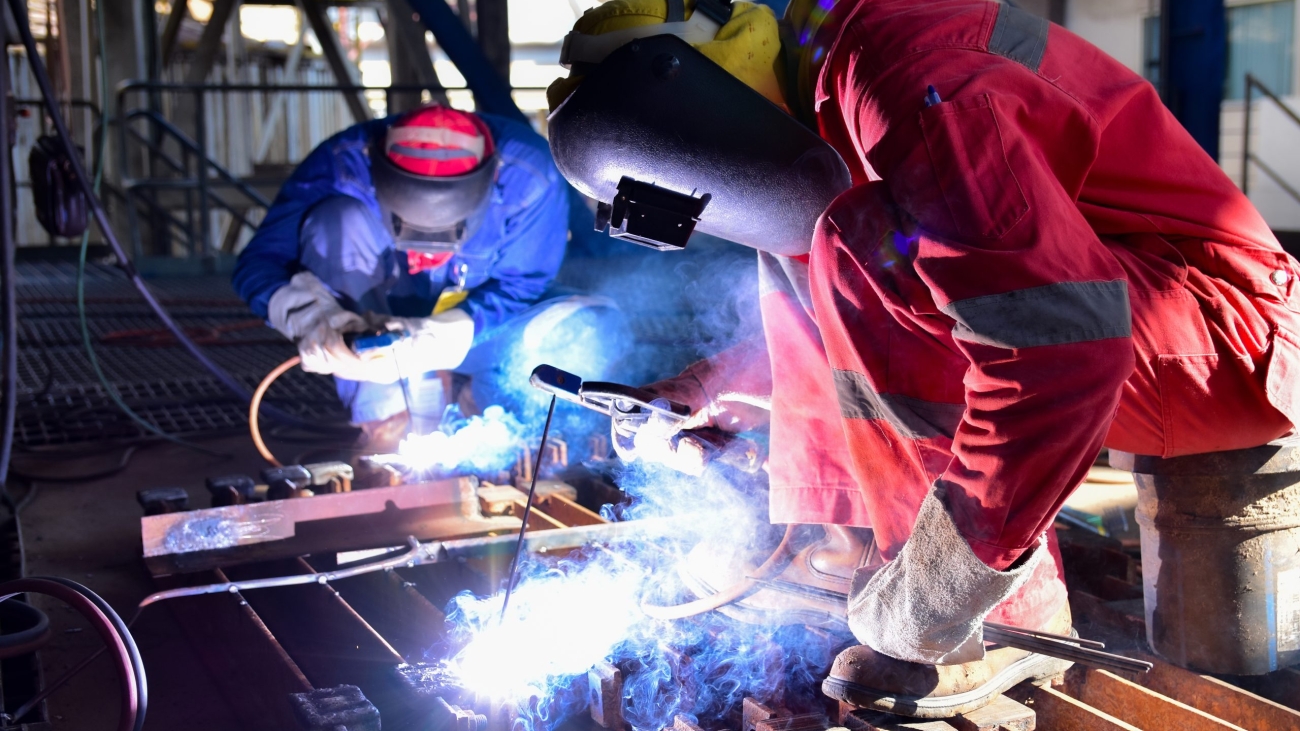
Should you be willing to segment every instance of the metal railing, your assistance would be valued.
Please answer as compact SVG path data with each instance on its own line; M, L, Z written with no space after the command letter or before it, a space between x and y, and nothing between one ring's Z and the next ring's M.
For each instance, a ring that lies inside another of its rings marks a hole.
M1277 172L1263 161L1250 150L1252 105L1252 93L1256 88L1268 99L1272 101L1293 123L1300 127L1300 116L1294 111L1276 94L1258 79L1249 73L1245 76L1243 152L1241 166L1241 189L1244 194L1249 195L1249 167L1252 162L1295 201L1300 204L1300 193Z
M388 109L395 94L438 93L444 89L430 85L396 85L385 87L307 84L189 84L135 81L117 87L117 145L120 158L119 186L126 199L135 257L145 252L141 212L149 216L151 233L165 244L159 248L170 249L170 237L179 236L188 255L211 256L224 249L245 228L252 230L257 226L249 217L250 210L268 208L274 190L283 182L284 175L265 177L239 175L218 160L209 135L210 96L262 95L268 111L283 107L286 93L336 95L348 94L381 95ZM252 168L266 152L266 140L283 125L287 137L289 124L279 112L271 112L263 123L274 127L262 130L263 143L259 151L243 162ZM160 99L169 94L192 123L192 130L187 130L166 114ZM219 210L229 217L222 245L214 247L212 213ZM340 120L342 130L352 120Z

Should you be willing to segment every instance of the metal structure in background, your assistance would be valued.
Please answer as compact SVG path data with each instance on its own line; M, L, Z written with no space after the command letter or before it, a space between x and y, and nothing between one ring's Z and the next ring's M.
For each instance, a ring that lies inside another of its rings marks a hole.
M1252 132L1252 103L1253 91L1257 89L1267 99L1273 102L1283 114L1295 124L1300 127L1300 116L1285 103L1279 96L1251 74L1245 76L1243 149L1240 187L1244 195L1249 195L1249 167L1252 162L1295 201L1300 204L1300 193L1277 172L1251 151L1250 147Z
M1160 95L1166 105L1199 145L1214 159L1218 160L1220 139L1220 117L1227 63L1226 16L1224 0L1162 0L1160 4L1161 20Z
M85 360L75 301L75 264L24 261L18 265L19 357L17 445L26 449L148 436L117 410ZM147 306L136 295L131 283L111 266L89 265L86 289L90 330L101 362L112 385L132 408L169 433L197 435L244 432L247 428L247 404L234 397L206 371L196 368L191 358L160 325ZM223 276L158 280L153 284L182 327L204 346L211 357L251 391L269 369L295 353L295 348L251 316ZM338 403L331 378L296 371L281 378L269 395L269 401L302 417L320 422L346 423L347 415Z
M255 230L257 221L249 217L253 210L267 208L290 170L283 165L271 175L240 176L218 161L210 140L208 106L214 96L262 96L267 109L275 109L286 94L338 95L381 94L387 106L396 94L442 93L441 85L412 85L381 87L293 84L180 84L157 82L130 82L119 87L116 95L119 186L126 203L134 256L171 251L171 239L178 239L189 256L212 256L220 252L230 253L242 232ZM287 115L270 115L273 127L259 130L261 136L293 138ZM170 106L192 108L194 131L185 130L164 111ZM221 242L214 244L211 214L215 209L224 212L232 223L227 226ZM153 246L146 246L143 219L164 230L149 231ZM169 95L175 103L156 109L158 99Z

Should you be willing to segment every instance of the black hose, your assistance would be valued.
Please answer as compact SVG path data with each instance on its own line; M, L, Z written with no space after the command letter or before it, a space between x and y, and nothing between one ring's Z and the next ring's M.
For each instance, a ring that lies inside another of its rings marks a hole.
M17 344L18 327L15 273L15 238L13 228L13 199L10 145L11 100L10 95L8 57L0 61L0 136L0 150L5 153L0 165L0 239L3 243L3 251L0 257L0 276L3 280L4 335L3 348L3 399L4 405L2 435L0 439L0 500L13 512L13 501L8 489L8 475L15 437L18 382Z
M56 582L74 590L86 597L100 609L112 624L125 645L130 657L137 683L138 711L134 731L142 731L146 715L148 696L147 680L141 654L131 632L116 611L100 596L80 583L60 577L43 576L35 578Z
M153 311L189 353L229 390L246 402L251 401L251 393L227 372L209 358L184 332L157 299L131 262L111 226L101 201L94 193L93 185L61 113L56 95L31 30L24 0L8 0L27 54L30 68L40 90L49 116L71 165L80 187L88 200L94 220L118 260L118 264ZM277 409L269 408L263 412L278 421L312 431L320 431L319 425L290 415Z
M28 603L14 600L0 604L0 615L5 619L5 624L29 625L17 631L8 631L0 635L0 659L29 653L46 644L50 638L49 619L45 613Z

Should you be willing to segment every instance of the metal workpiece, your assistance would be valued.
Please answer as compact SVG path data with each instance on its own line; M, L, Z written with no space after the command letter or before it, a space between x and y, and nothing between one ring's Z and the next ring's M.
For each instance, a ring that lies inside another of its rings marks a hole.
M189 495L183 488L175 487L143 489L137 492L137 500L146 515L155 515L182 512L189 508Z
M291 695L290 700L302 731L381 731L380 711L365 697L356 685L342 685L337 687L320 689Z
M482 535L493 531L516 531L521 522L515 517L483 517L475 490L476 480L457 478L448 480L313 496L307 499L275 500L146 517L140 522L145 565L156 575L202 570L254 561L293 557L325 551L345 551L388 547L402 544L409 535L424 540Z
M1111 451L1111 465L1133 470L1138 490L1137 520L1141 534L1142 576L1148 641L1158 654L1179 665L1205 671L1238 675L1259 675L1300 662L1300 438L1292 437L1255 448L1164 459Z

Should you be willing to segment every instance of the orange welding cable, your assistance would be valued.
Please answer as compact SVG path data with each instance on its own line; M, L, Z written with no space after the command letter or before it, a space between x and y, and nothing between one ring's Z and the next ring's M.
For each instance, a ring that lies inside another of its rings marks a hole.
M255 446L263 458L273 466L277 467L284 466L275 457L269 449L262 438L258 421L261 402L270 385L279 377L292 368L300 364L301 357L296 355L279 365L267 374L255 390L250 401L248 418L251 437Z
M653 619L664 620L682 619L705 613L738 601L754 591L759 585L759 581L768 579L786 568L793 557L792 547L796 525L791 523L787 528L782 540L769 558L746 578L728 588L706 597L679 605L669 606L661 606L642 603L640 609Z

